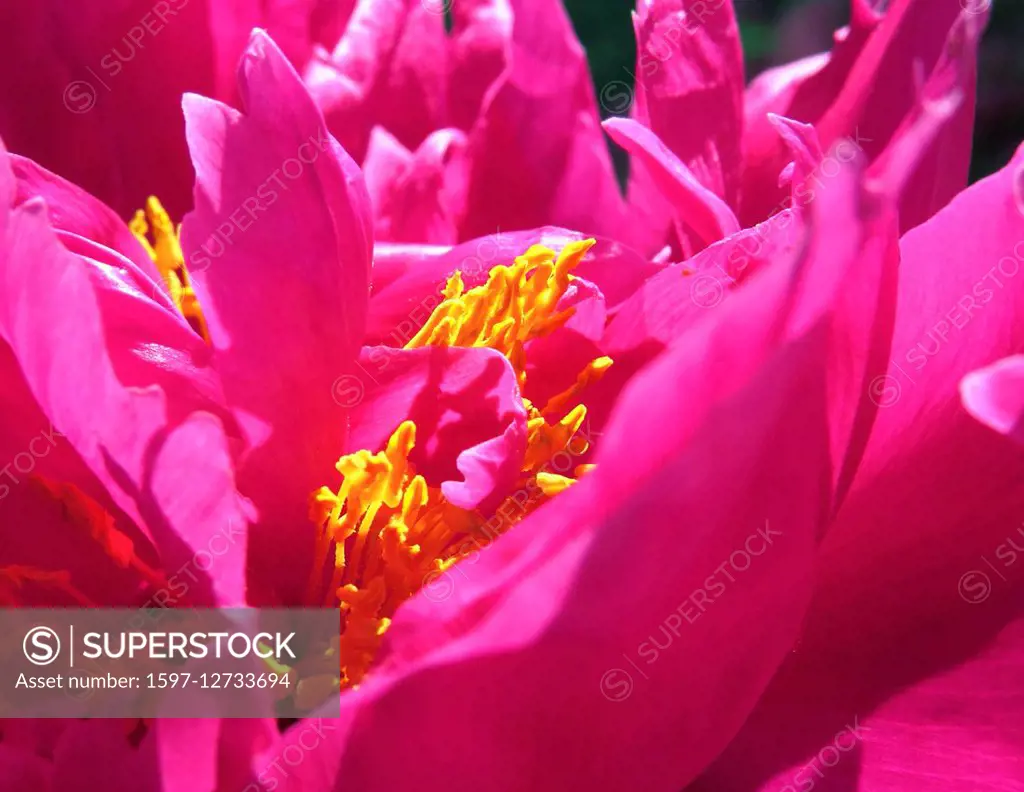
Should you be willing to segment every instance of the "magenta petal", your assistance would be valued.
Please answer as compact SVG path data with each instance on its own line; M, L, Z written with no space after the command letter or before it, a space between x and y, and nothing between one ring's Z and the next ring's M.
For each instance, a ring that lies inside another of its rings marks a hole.
M909 184L901 225L905 231L930 216L966 185L975 99L974 82L976 38L987 17L987 7L969 8L957 0L894 0L879 22L866 0L854 0L852 26L837 36L837 43L829 59L808 60L761 76L752 87L748 101L742 217L745 223L758 221L781 202L776 179L787 160L782 147L770 139L766 111L814 124L826 149L843 137L851 138L872 162L900 133L900 125L910 123L923 90L920 82L932 73L941 82L957 81L963 86L963 101L924 156L914 183ZM936 87L925 87L925 96Z
M5 741L0 747L0 781L8 792L51 792L53 772L51 763L45 759L19 747L10 745Z
M342 696L342 717L328 747L294 784L350 784L363 788L473 789L494 777L494 767L516 768L517 780L529 774L532 788L680 788L699 772L743 721L777 666L790 651L810 592L815 543L830 507L826 356L834 296L858 275L855 249L837 265L823 252L830 235L823 232L815 255L757 273L735 295L632 380L599 444L596 470L477 556L471 557L403 606L388 634L385 660L360 689ZM414 751L437 749L430 767L399 759L406 746L392 743L385 763L380 740L400 723L422 735ZM822 200L821 215L841 217L857 208L857 174L849 171ZM739 576L715 582L759 528L774 544ZM474 752L455 757L440 750L441 740L466 739L475 734ZM526 725L516 740L500 739L508 722ZM670 734L672 751L650 734ZM686 393L686 409L680 410L674 394ZM547 716L552 705L561 713L556 721Z
M331 471L344 442L343 412L332 395L333 384L358 352L365 322L371 254L369 202L357 167L326 130L322 117L295 73L269 38L257 30L241 63L239 80L247 112L241 113L216 102L189 95L185 102L188 135L197 171L196 208L184 221L183 247L189 258L229 404L245 423L253 453L245 462L239 484L258 507L266 541L257 543L253 563L263 571L261 563L274 564L285 554L303 555L302 536L313 537L306 515L308 497ZM281 550L279 528L286 525L295 535Z
M304 76L310 91L323 111L331 131L358 162L363 159L373 125L385 126L406 148L416 148L432 130L445 126L447 67L447 45L442 7L425 0L363 0L356 4L342 37L329 55L311 62Z
M824 156L816 131L812 125L800 123L784 117L768 113L768 119L788 147L795 160L791 163L792 172L788 174L784 173L796 188L817 168Z
M977 420L994 430L1024 443L1024 356L1016 355L969 374L963 379L960 388L964 406ZM1020 256L1024 260L1024 249Z
M241 789L254 752L270 740L273 722L258 720L203 720L167 719L154 721L148 725L147 732L138 745L131 744L122 721L112 720L73 721L69 723L56 744L53 757L55 789L83 792L99 789L111 792L130 792L159 789L163 792L191 792L197 789Z
M613 140L628 151L648 169L655 183L672 205L676 221L693 230L704 247L738 231L740 226L729 206L713 192L702 185L685 164L678 159L653 132L641 124L630 119L613 118L604 123L604 128Z
M1024 660L1024 621L1018 608L1016 618L991 643L963 665L913 686L865 717L858 736L864 742L856 789L864 792L927 789L931 792L958 792L967 788L988 789L1010 788L1024 777L1024 727L1019 716L1024 708L1024 696L1020 684L1020 669ZM935 757L942 757L942 774L934 774Z
M637 41L638 121L647 125L688 168L701 184L733 206L737 204L741 165L744 85L743 58L738 26L731 2L707 3L694 0L640 0L634 20Z
M745 225L759 222L778 208L784 196L778 185L778 177L789 157L768 117L769 113L812 123L819 119L842 88L855 62L881 18L871 9L870 0L851 0L852 17L850 26L836 33L832 52L806 58L765 71L752 81L746 92L743 147L744 163L740 217Z
M451 41L451 66L448 83L450 123L468 132L476 121L487 94L506 68L511 48L513 18L510 0L464 0L449 4L452 18Z
M647 279L617 310L603 335L602 347L619 363L640 355L638 363L647 361L676 340L702 317L729 298L744 280L768 266L787 267L799 257L807 232L806 223L798 213L788 209L759 226L741 231L702 251L683 264L673 264ZM609 376L617 376L613 369Z
M914 165L899 195L901 233L905 233L931 217L966 186L972 143L977 49L988 16L973 10L964 10L950 29L945 47L930 77L920 90L918 99L908 113L886 149L877 158L874 167L881 168L893 162L898 168L901 160L913 161ZM927 139L921 140L922 116L935 115Z
M0 69L20 77L6 86L0 109L0 133L11 150L26 156L79 185L127 218L151 194L158 194L175 217L181 215L190 204L192 174L182 134L180 99L184 91L198 91L217 96L216 63L219 57L237 59L239 48L220 55L232 33L221 24L215 24L210 7L225 7L223 0L204 2L129 0L81 5L71 15L62 0L42 0L36 3L10 8L0 29ZM250 17L242 23L249 28L258 20Z
M192 421L193 410L204 410L227 417L218 399L218 384L209 371L210 351L186 326L110 270L66 252L47 224L45 204L35 199L6 214L5 244L0 256L4 286L0 308L0 334L9 343L37 403L106 488L117 506L153 539L166 569L177 569L189 563L230 517L241 532L246 520L231 482L232 472L225 434L216 417L205 437L206 453L190 457L187 468L168 462L173 437ZM242 603L245 538L243 532L220 561L216 578L200 574L191 594L195 602ZM9 170L2 179L9 187L14 181ZM161 484L174 479L169 489Z
M35 197L42 197L47 204L51 226L57 231L82 237L117 252L130 261L155 284L161 282L152 260L126 225L110 208L77 186L23 157L12 155L9 160L17 182L16 205Z
M553 397L574 385L580 373L593 361L603 355L599 345L607 320L607 308L604 296L595 284L581 277L576 277L557 306L559 311L572 308L575 312L558 331L532 340L526 346L527 363L524 396L536 405L544 406ZM576 405L572 403L565 405L565 412ZM589 398L590 389L589 385L585 392Z
M375 216L374 230L376 241L415 242L430 244L455 244L458 228L465 211L466 185L466 137L461 131L448 129L433 132L413 154L381 127L373 131L363 169Z
M899 296L889 372L869 384L880 409L855 480L823 545L818 586L798 652L783 667L753 716L698 789L750 788L799 769L858 714L865 721L872 711L899 713L901 692L921 682L926 691L986 648L1018 614L1024 569L1013 546L1024 547L1019 531L1024 505L1024 450L974 420L961 406L959 385L965 374L1024 348L1024 289L1021 277L1024 231L1024 148L1007 168L971 187L900 241ZM951 727L947 737L955 740L964 700L956 699L930 716ZM869 777L885 790L886 767L873 764ZM966 754L953 765L959 774L972 766ZM891 771L919 772L920 766L912 762ZM864 752L869 761L890 746ZM943 745L944 727L931 734ZM1000 746L987 747L1000 762Z
M471 166L467 214L460 237L467 239L504 230L517 230L552 224L612 236L621 233L622 201L601 128L586 58L561 3L556 0L517 0L511 4L514 12L510 61L505 72L488 94L478 120L470 134Z
M351 427L346 452L364 449L379 451L404 419L414 420L417 427L416 445L410 458L416 469L433 486L441 486L447 499L464 509L492 509L518 479L525 449L526 414L511 366L500 354L489 349L432 347L408 350L379 346L364 348L352 373L343 377L336 387L341 401L350 406Z
M606 438L611 443L596 470L478 556L452 568L441 596L428 588L400 610L388 636L389 658L359 689L342 696L343 715L323 752L287 789L300 789L335 775L335 784L368 789L471 790L514 772L514 780L497 788L518 788L525 777L533 790L679 788L704 767L738 727L780 660L789 652L809 593L814 545L829 498L821 326L790 345L776 346L771 327L783 303L753 319L739 304L704 322L701 345L677 346L634 381ZM708 599L709 581L746 544L761 554ZM400 723L420 735L416 743L380 742ZM702 385L683 411L665 393ZM706 377L706 349L712 348L725 380ZM441 749L468 739L475 741L468 755ZM754 348L731 339L756 335ZM433 757L429 765L411 760L426 751ZM517 739L501 736L516 722ZM739 453L717 454L723 443Z

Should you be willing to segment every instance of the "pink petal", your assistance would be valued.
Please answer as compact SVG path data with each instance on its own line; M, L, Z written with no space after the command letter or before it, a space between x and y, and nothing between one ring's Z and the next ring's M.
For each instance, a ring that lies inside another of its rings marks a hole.
M55 174L48 171L29 159L13 155L9 161L17 183L16 206L34 197L44 198L48 206L51 226L57 231L77 235L117 252L127 259L155 285L160 279L152 260L126 225L110 208L77 186Z
M830 500L825 364L831 300L858 272L853 254L840 266L820 255L752 275L747 285L693 328L686 343L671 347L628 385L599 447L596 470L479 555L451 569L443 585L429 586L400 610L388 634L386 659L358 690L345 693L335 734L289 788L330 783L368 788L472 789L515 769L513 787L530 777L530 788L680 788L695 776L738 728L796 638L810 590L816 535L823 530ZM726 567L758 528L783 532L764 553L710 597L715 571ZM848 173L827 207L848 210L856 175ZM401 742L382 743L399 725L421 735L414 748ZM475 751L455 755L440 748L472 736ZM428 767L411 759L427 750L435 759ZM517 724L517 739L504 739L508 722ZM678 392L686 393L686 409L678 409Z
M420 265L424 259L431 259L449 251L449 246L408 243L397 243L381 242L374 245L373 273L370 296L389 287L402 277L409 273L411 269Z
M468 204L469 209L460 235L463 240L490 234L498 230L516 230L554 224L614 237L621 229L622 201L600 125L587 62L562 5L554 0L518 0L512 3L514 19L508 69L487 95L479 118L470 135L471 167Z
M966 186L972 145L977 51L988 13L980 14L975 10L963 10L951 28L943 51L930 77L920 90L918 99L893 136L887 148L876 158L875 167L883 167L886 161L912 160L915 165L899 195L901 234L926 221ZM921 140L918 131L923 126L921 118L928 115L937 116L928 140Z
M853 66L882 17L872 10L870 0L851 0L851 25L835 33L835 44L831 52L809 57L765 71L751 82L745 97L745 116L743 146L744 166L740 215L745 226L760 221L776 209L783 197L778 184L778 176L786 161L786 153L768 117L769 113L810 122L818 120L842 88Z
M901 0L893 3L879 23L864 0L853 0L853 25L840 36L829 60L804 62L789 71L767 74L754 83L748 105L742 216L745 223L756 222L778 205L781 196L775 184L786 159L781 146L771 140L765 110L815 125L825 149L843 137L851 138L872 162L899 134L901 124L911 124L925 78L935 70L940 83L955 79L964 86L964 100L956 114L949 118L936 141L923 158L914 182L908 186L901 225L905 231L933 214L966 185L974 107L974 65L977 33L987 16L963 11L959 0ZM959 15L963 29L951 31ZM942 55L951 35L948 55Z
M824 156L817 133L812 125L800 123L784 117L768 113L768 119L789 149L795 160L791 163L792 173L783 172L784 179L793 183L794 189L804 182L819 166Z
M351 374L345 375L336 387L339 398L350 410L352 426L345 451L381 450L403 419L413 420L417 426L416 445L410 458L416 469L433 486L441 486L448 500L463 508L489 510L512 488L519 476L525 449L526 414L512 369L500 354L488 349L430 347L408 351L378 346L364 348Z
M141 579L135 569L125 569L91 536L87 527L50 488L71 484L88 500L113 518L115 528L132 542L135 554L156 570L161 566L147 531L139 529L113 502L100 481L93 475L71 445L41 410L24 379L16 357L6 343L0 341L0 380L5 383L0 395L0 458L8 460L0 471L0 515L8 529L0 554L0 566L28 567L45 572L68 572L72 586L92 602L119 607L140 606L153 581ZM79 606L83 605L58 586L30 582L12 593L21 606Z
M820 361L812 345L778 355L757 379L714 410L706 403L680 421L672 403L655 398L669 382L697 376L698 357L686 349L636 385L616 433L641 419L672 427L666 442L617 465L610 456L597 471L475 561L452 570L452 598L430 604L424 596L399 613L390 645L393 658L358 690L344 696L339 732L289 789L336 769L336 782L366 788L474 789L495 777L495 768L516 768L516 778L530 777L530 788L674 788L686 782L726 741L793 640L808 587L807 569L825 496L824 434L794 429L812 416L823 422L821 394L808 367ZM705 614L686 606L688 625L677 611L720 565L764 525L765 514L787 526L772 548ZM399 721L423 735L414 750L434 755L430 768L403 759L405 744L388 745L391 762L381 762L379 730L391 732ZM759 450L766 451L769 435L774 459L816 459L817 465L792 465L804 475L786 480L768 475ZM752 452L751 457L709 454L728 424ZM474 733L475 751L457 757L440 749L441 740L466 740ZM694 515L685 544L678 541L679 513ZM748 493L740 500L721 497L716 480ZM634 460L642 463L625 487L617 477ZM516 741L499 737L509 721L522 725ZM670 734L674 751L650 734ZM520 551L510 556L502 547L509 539ZM655 634L667 656L658 661ZM644 526L643 542L636 540L637 526ZM436 730L423 730L429 716Z
M129 740L124 723L116 720L72 721L60 737L54 752L54 788L78 792L102 789L111 792L158 789L168 792L190 792L197 789L242 789L254 753L268 742L272 734L273 722L257 720L202 720L169 719L150 722L138 746Z
M449 85L448 83L450 124L469 132L480 113L487 94L505 70L510 56L513 22L513 15L509 0L464 0L449 4L452 18ZM438 0L427 0L436 5Z
M359 0L342 37L330 55L313 61L305 73L305 80L326 118L330 130L357 161L362 161L373 125L385 126L406 148L415 148L434 130L445 126L447 67L446 59L447 49L443 14L436 13L439 7L430 0Z
M375 239L379 241L417 242L429 244L455 244L460 220L465 212L466 170L466 137L457 130L442 130L432 133L413 154L381 127L373 131L363 170L375 215Z
M67 439L123 512L154 540L166 568L177 569L191 563L198 551L229 522L243 534L225 551L214 579L200 571L190 597L196 602L240 603L244 597L245 518L233 487L231 463L221 419L228 419L218 400L218 384L208 369L210 352L196 335L111 269L67 253L47 224L45 205L36 198L4 215L6 239L0 258L5 286L0 303L0 334L10 347L39 407ZM187 467L171 462L177 441L198 420L196 411L207 411L201 455L190 454ZM13 195L13 176L9 170L0 173L7 195Z
M527 363L526 367L527 377L523 395L534 404L543 406L553 397L576 384L578 376L594 359L604 356L599 345L607 320L608 312L605 297L595 284L582 277L575 277L557 307L558 311L572 308L575 312L558 331L532 340L526 346ZM576 404L567 404L570 410ZM591 393L589 385L585 393Z
M1002 360L988 367L970 373L963 379L960 388L964 405L968 412L983 424L996 431L1014 438L1020 442L1024 442L1024 356L1016 355ZM1024 259L1024 245L1022 245L1021 258Z
M694 232L699 242L699 249L739 231L740 226L728 205L713 192L702 185L695 176L665 145L653 132L641 124L630 119L613 118L604 123L604 128L613 140L628 151L648 169L654 182L672 205L677 223L683 224Z
M373 342L401 347L412 338L440 302L441 293L448 278L457 270L461 273L467 286L473 287L485 282L490 268L500 265L509 265L532 245L540 244L557 251L570 242L587 238L582 234L552 226L520 232L501 232L465 242L447 250L410 247L378 250L366 337ZM661 267L615 240L600 237L574 272L598 286L610 308L618 304ZM383 258L385 282L378 278Z
M149 0L90 3L69 14L65 3L55 0L44 1L10 8L0 32L0 65L5 73L19 74L19 79L8 83L0 109L0 132L9 148L76 183L126 217L142 205L149 194L158 194L175 217L189 207L192 175L182 134L180 95L187 90L215 93L214 54L222 28L211 26L206 4L174 0L158 5Z
M889 373L870 382L872 396L881 407L854 484L823 546L819 584L799 649L781 670L755 714L698 789L751 788L787 772L791 775L826 745L856 714L865 720L877 709L890 734L879 739L935 739L940 746L964 736L965 744L993 754L993 768L1011 767L985 723L1005 718L997 706L969 687L945 707L926 691L942 691L943 681L961 673L955 669L977 655L1017 616L1024 572L1011 542L1024 548L1024 539L1018 536L1024 493L1024 449L979 424L961 408L958 384L967 373L1024 347L1024 289L1019 274L1024 233L1024 148L1007 168L971 187L901 240L900 292ZM893 778L922 769L908 749L897 753L895 745L863 752L865 789L896 788ZM942 786L941 779L907 783L909 788L956 789L955 782L978 769L970 754L943 749L954 787ZM925 716L950 728L927 733ZM902 705L900 692L921 685ZM970 696L983 708L969 709L963 697ZM906 737L905 727L916 727L914 738Z
M52 784L53 771L50 763L43 758L9 745L5 742L0 747L0 777L6 790L10 792L49 792L53 789Z
M604 335L602 345L606 352L615 358L617 367L637 352L645 363L676 340L707 313L732 295L735 288L751 275L769 266L785 266L799 257L807 232L806 223L798 213L788 209L759 226L741 231L702 251L685 263L669 265L648 279L617 310Z
M305 517L308 497L330 473L344 443L343 411L332 396L332 385L358 352L365 320L371 250L369 203L358 168L327 132L322 118L294 71L263 32L256 31L240 67L240 86L247 111L243 114L214 101L189 95L185 102L189 141L197 171L196 210L185 218L182 243L191 265L228 402L244 422L253 453L246 461L240 484L261 512L259 529L267 540L255 542L253 563L266 575L260 564L277 565L291 553L301 559L304 537L312 541L312 526ZM294 535L281 549L280 528L287 525Z
M638 3L634 23L637 41L638 121L647 125L688 168L702 185L733 206L737 204L740 173L744 83L743 56L737 23L731 2L706 3L695 0L643 0Z

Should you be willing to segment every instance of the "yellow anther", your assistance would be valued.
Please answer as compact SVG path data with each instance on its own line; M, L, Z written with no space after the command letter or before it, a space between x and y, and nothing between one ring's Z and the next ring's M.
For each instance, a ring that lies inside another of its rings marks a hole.
M538 486L543 494L547 497L553 497L566 489L576 483L576 479L556 474L540 472L535 476Z
M581 392L589 386L600 379L611 366L613 361L610 357L602 356L590 362L584 370L578 375L575 383L564 391L550 398L541 412L546 416L558 414L568 405L578 398Z
M512 364L521 388L526 382L524 344L548 334L564 324L574 313L573 307L558 312L557 307L573 280L572 272L596 241L590 239L569 243L559 254L541 245L534 245L510 265L496 266L490 270L486 283L466 291L459 271L451 275L443 291L444 299L421 329L405 346L409 349L431 346L489 347L505 355Z
M357 685L366 674L397 607L419 589L438 580L457 561L482 548L537 507L577 482L555 456L579 455L587 449L586 440L579 435L587 410L576 398L611 366L611 359L603 357L590 362L571 387L550 399L542 412L524 398L527 417L527 448L518 483L491 517L455 507L444 498L439 488L418 475L409 460L416 443L416 427L410 420L400 424L381 451L362 450L342 457L335 466L344 479L337 490L322 488L311 496L310 515L319 529L315 561L309 581L307 601L339 605L345 616L338 648L341 687ZM443 288L442 301L405 348L432 346L488 347L507 357L522 391L526 379L527 343L559 328L572 316L574 309L558 309L573 280L572 272L595 241L569 243L560 253L534 245L510 265L493 267L485 284L467 290L459 272L452 275ZM576 466L577 477L593 466Z
M541 416L531 418L527 424L527 450L523 470L529 472L537 472L556 455L566 449L584 422L586 415L586 407L579 403L567 415L555 424L550 424ZM583 449L573 449L582 453Z
M194 330L209 343L209 336L205 320L197 297L193 289L180 244L180 229L175 228L167 212L156 197L151 196L147 201L145 210L138 210L129 224L129 228L154 262L159 274L163 280L175 305Z

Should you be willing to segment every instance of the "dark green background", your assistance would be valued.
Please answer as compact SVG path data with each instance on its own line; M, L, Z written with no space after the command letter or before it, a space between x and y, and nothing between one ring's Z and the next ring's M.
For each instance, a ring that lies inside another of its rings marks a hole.
M978 107L973 169L974 179L989 173L1006 163L1024 135L1024 0L995 0L990 24L983 43L980 61ZM766 67L827 49L831 46L832 31L848 22L849 0L733 0L740 20L746 56L748 80ZM613 80L630 80L624 69L634 70L635 50L630 14L635 0L564 0L578 34L589 55L594 80L597 88Z

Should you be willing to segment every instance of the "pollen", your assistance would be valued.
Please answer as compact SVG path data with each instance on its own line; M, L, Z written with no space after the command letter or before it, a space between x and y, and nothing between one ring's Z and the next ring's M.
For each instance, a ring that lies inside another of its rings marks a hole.
M189 275L180 243L180 225L177 229L171 221L169 215L156 197L151 196L147 201L145 210L138 210L129 224L129 228L142 245L153 261L170 294L172 301L190 325L205 341L209 342L207 325Z
M558 304L569 288L573 279L572 271L596 242L591 239L567 244L557 257L554 251L539 245L532 246L510 266L498 266L491 269L486 283L466 291L459 271L451 275L443 292L444 298L422 328L406 345L407 350L428 346L463 347L488 347L501 353L510 361L522 389L526 380L524 347L527 342L547 335L565 324L575 312L574 308L558 310Z
M439 584L453 564L486 546L541 505L577 483L593 466L564 462L585 453L590 444L582 431L587 412L579 397L611 367L612 360L602 356L588 364L571 385L538 408L523 397L527 415L527 447L517 485L492 514L464 510L447 502L437 485L417 473L409 457L416 444L416 425L408 419L400 424L381 451L362 450L339 458L336 468L343 478L338 488L324 487L312 495L310 517L317 529L316 551L305 599L308 604L340 607L345 622L336 652L340 670L337 687L357 686L367 673L399 605L423 587ZM442 300L418 333L405 345L409 349L431 346L486 347L498 351L510 362L522 394L527 380L527 344L564 326L576 309L559 307L574 281L573 271L594 243L594 239L569 244L559 253L537 244L509 264L492 268L485 283L467 290L460 272L453 273L442 290ZM322 665L304 680L312 687L323 687Z
M322 487L311 499L311 520L320 528L315 559L307 593L307 602L315 604L319 590L324 590L321 605L340 607L345 617L345 627L338 646L342 687L359 683L367 671L397 606L425 584L445 571L458 558L463 545L479 533L484 521L476 514L452 506L415 471L408 458L415 444L416 426L407 420L393 433L384 450L375 454L364 450L341 457L335 467L344 478L339 490Z

